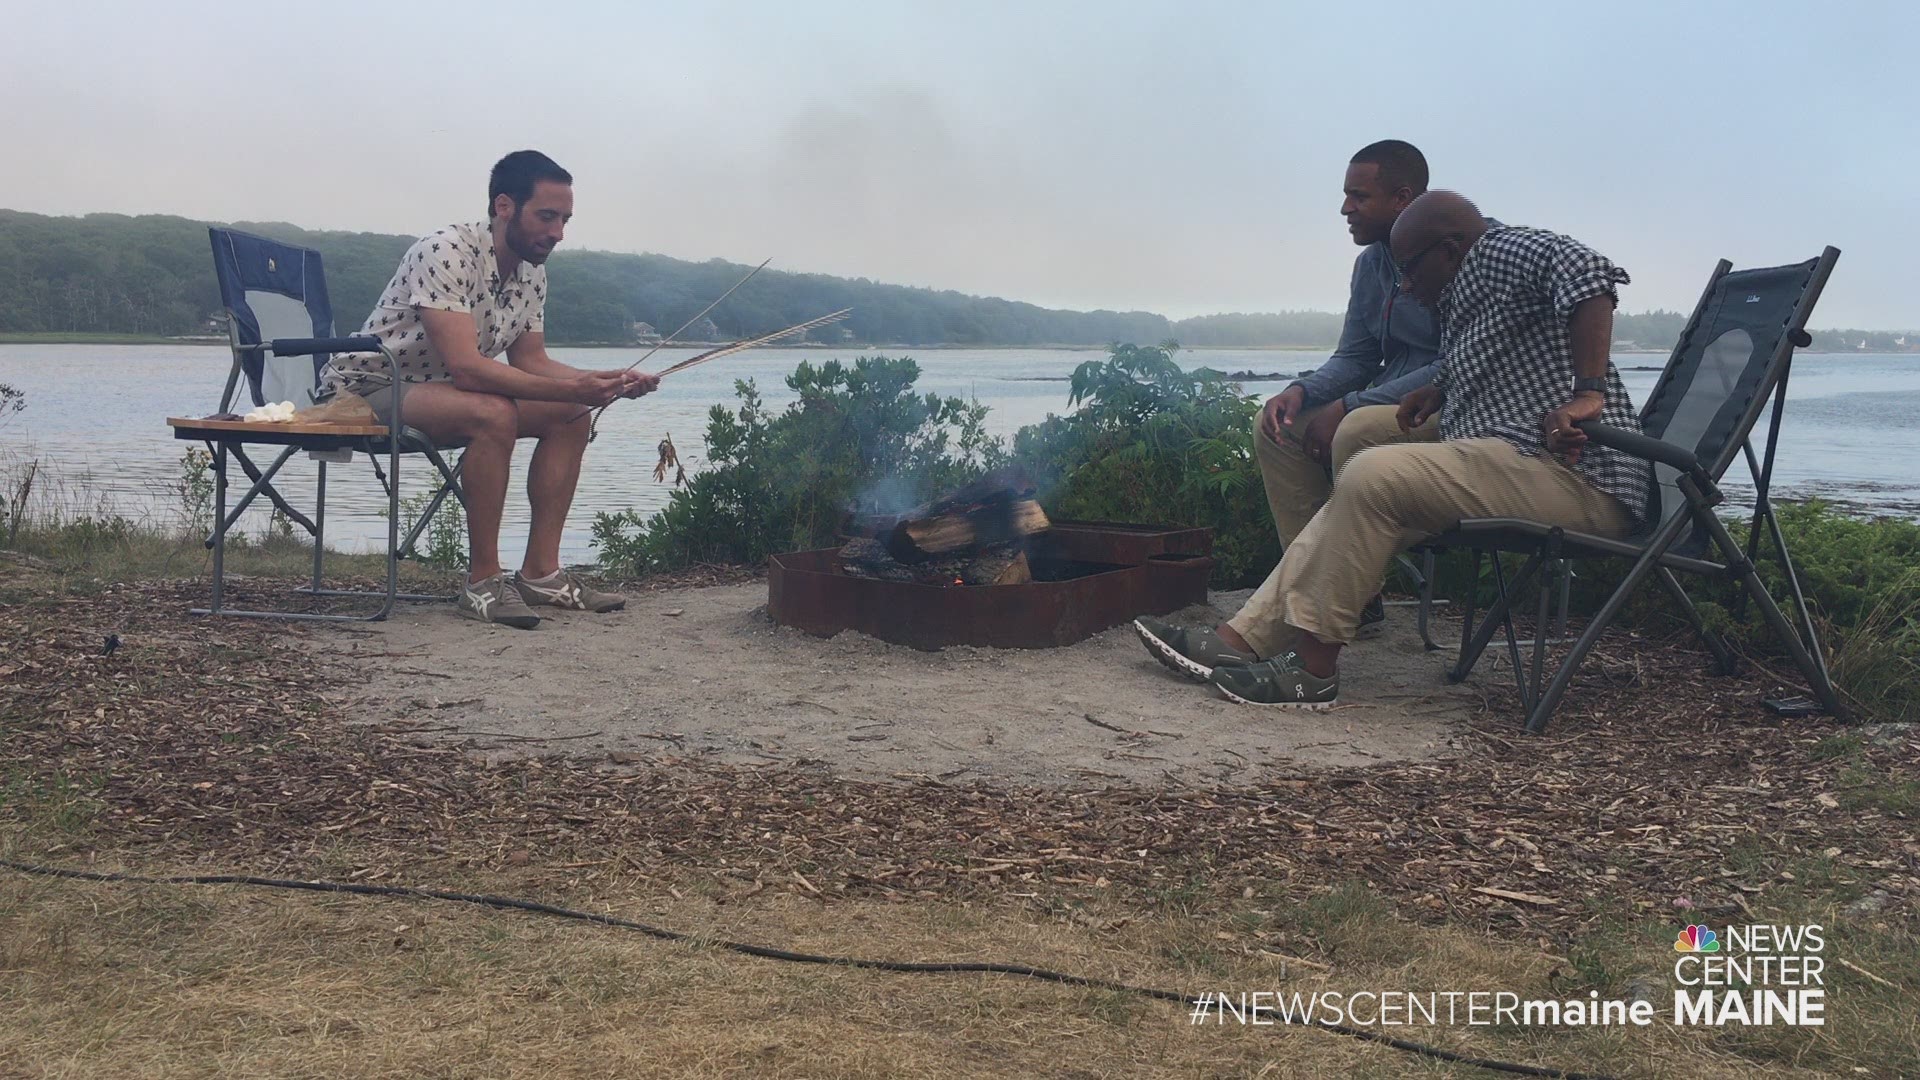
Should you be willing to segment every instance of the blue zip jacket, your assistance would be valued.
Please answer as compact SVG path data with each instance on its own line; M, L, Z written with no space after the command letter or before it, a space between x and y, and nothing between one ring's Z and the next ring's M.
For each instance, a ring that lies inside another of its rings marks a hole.
M1401 292L1387 242L1371 243L1356 257L1343 329L1337 349L1317 371L1293 384L1306 387L1305 407L1315 407L1341 398L1349 411L1365 405L1396 404L1407 394L1431 382L1439 348L1439 331L1435 316L1427 307Z

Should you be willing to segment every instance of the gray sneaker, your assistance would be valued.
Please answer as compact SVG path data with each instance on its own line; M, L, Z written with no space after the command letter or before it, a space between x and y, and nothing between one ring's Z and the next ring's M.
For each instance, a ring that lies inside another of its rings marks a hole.
M1326 710L1338 704L1338 675L1323 679L1304 670L1293 653L1251 665L1216 668L1208 681L1227 698L1240 703L1312 710Z
M519 575L515 575L515 584L522 600L529 606L551 606L565 609L602 613L623 609L627 601L623 595L593 589L570 572L562 570L555 579L536 584Z
M489 623L496 623L520 629L533 629L541 622L539 616L530 609L503 572L477 582L464 583L456 600L456 610L462 616Z
M1143 616L1133 621L1133 626L1150 653L1166 667L1197 682L1206 681L1216 667L1223 665L1242 665L1255 663L1258 657L1226 646L1213 629L1204 627L1181 627L1158 618Z

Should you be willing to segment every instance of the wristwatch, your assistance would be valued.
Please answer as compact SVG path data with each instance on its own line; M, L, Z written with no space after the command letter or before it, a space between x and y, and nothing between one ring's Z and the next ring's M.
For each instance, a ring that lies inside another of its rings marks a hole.
M1605 394L1607 387L1607 380L1603 377L1576 377L1573 381L1573 392L1578 393L1591 391Z

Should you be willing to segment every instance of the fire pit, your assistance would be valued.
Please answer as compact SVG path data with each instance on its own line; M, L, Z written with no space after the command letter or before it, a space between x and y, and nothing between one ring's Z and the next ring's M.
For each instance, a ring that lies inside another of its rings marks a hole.
M891 642L929 651L956 644L1037 649L1068 645L1143 614L1166 614L1206 600L1213 538L1211 529L1064 520L1019 537L1027 580L1006 584L963 584L986 558L991 571L1006 541L998 537L985 556L961 561L956 572L936 552L909 566L938 565L934 584L914 570L905 581L847 572L846 548L827 548L776 555L769 561L769 613L775 621L825 638L849 629ZM882 529L887 538L864 537L883 546L902 542ZM995 581L1020 576L1003 570L991 575Z

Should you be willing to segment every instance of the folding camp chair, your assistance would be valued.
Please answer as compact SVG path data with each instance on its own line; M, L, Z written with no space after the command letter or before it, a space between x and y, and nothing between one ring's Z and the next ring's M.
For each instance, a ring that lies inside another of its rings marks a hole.
M1787 544L1769 503L1769 488L1784 411L1793 350L1812 344L1805 326L1840 253L1830 246L1816 259L1793 265L1731 272L1731 263L1721 260L1639 417L1644 435L1593 422L1580 425L1592 441L1651 462L1656 480L1645 524L1633 536L1615 540L1521 519L1470 519L1419 546L1429 551L1459 547L1473 550L1476 570L1492 554L1497 600L1476 627L1470 596L1463 625L1461 652L1448 677L1457 683L1470 673L1498 626L1503 626L1530 733L1543 731L1575 672L1636 587L1650 576L1676 601L1715 659L1721 674L1735 669L1733 654L1707 627L1674 571L1738 583L1791 656L1819 703L1830 715L1843 715ZM1543 690L1542 685L1550 589L1541 575L1530 670L1522 661L1511 618L1512 598L1556 559L1631 559L1631 570L1586 627ZM1740 455L1745 457L1756 490L1752 519L1744 545L1736 542L1713 509L1725 500L1717 482ZM1788 621L1753 566L1765 525L1790 591L1799 628ZM1749 435L1771 398L1772 416L1764 453L1756 456ZM1498 555L1503 551L1527 555L1510 588ZM1422 600L1431 600L1431 573Z
M397 561L409 553L448 494L465 503L456 467L450 467L439 451L455 447L436 444L421 432L402 424L405 383L396 378L391 426L250 425L209 421L174 422L177 438L205 441L214 457L216 518L206 544L214 553L211 607L193 613L329 621L385 619L395 600L447 600L448 596L401 593L397 591ZM254 405L291 400L301 409L315 402L320 370L331 352L381 352L391 371L394 359L374 337L332 338L332 317L320 253L229 229L211 228L209 233L222 302L227 312L233 363L218 410L228 414L243 376ZM312 585L298 591L317 596L381 596L384 602L371 616L237 610L224 607L224 552L227 533L257 496L261 495L314 538ZM383 593L323 587L327 464L350 461L356 451L369 454L388 497L387 585ZM402 454L422 454L437 470L442 481L404 541L399 536L399 462ZM283 465L300 449L317 459L317 484L312 518L295 509L272 484ZM253 483L232 510L227 509L228 456L238 463ZM249 443L283 447L266 469L258 467L245 451Z

